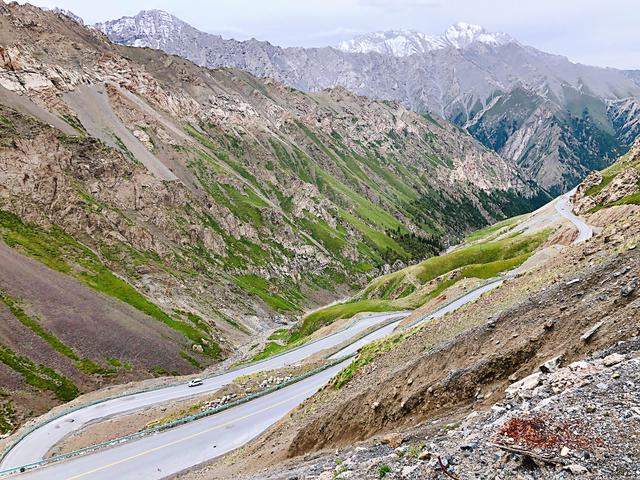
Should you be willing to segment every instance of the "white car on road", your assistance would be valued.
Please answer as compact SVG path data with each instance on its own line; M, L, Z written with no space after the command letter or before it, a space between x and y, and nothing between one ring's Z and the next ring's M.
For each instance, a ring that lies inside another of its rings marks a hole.
M191 380L190 380L188 384L188 387L193 387L202 386L203 384L203 380L200 378L196 378Z

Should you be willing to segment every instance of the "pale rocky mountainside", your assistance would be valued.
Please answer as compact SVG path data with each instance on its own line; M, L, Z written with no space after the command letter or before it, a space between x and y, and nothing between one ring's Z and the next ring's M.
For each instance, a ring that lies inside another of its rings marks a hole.
M2 429L8 430L19 420L102 384L155 375L193 372L235 353L238 348L261 342L263 334L280 324L295 321L304 310L344 296L392 265L398 268L436 252L473 228L527 209L549 198L528 176L443 119L419 115L398 104L358 97L341 88L310 94L233 69L209 70L159 51L114 45L99 31L82 26L65 15L25 5L0 3L0 249L0 313L7 323L0 333L0 377L8 400L19 398Z
M577 64L562 56L549 54L521 44L506 34L488 32L481 27L467 24L456 24L439 36L403 31L380 32L357 37L334 48L283 48L255 39L241 42L202 32L166 12L151 10L96 25L115 42L128 45L147 46L182 56L204 66L241 68L259 77L269 77L305 91L317 91L339 85L359 94L374 98L394 100L419 113L434 112L463 127L487 146L520 165L544 187L555 193L563 192L575 185L591 170L604 168L627 149L640 130L627 98L637 102L640 91L637 73Z

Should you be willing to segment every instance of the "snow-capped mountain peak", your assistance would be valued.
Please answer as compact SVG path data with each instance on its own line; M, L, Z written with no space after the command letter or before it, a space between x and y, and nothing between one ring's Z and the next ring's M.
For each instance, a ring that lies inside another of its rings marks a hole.
M481 26L460 22L447 28L441 36L435 36L411 30L396 30L376 32L360 35L342 42L337 45L338 50L354 53L363 53L374 52L402 57L448 48L464 49L475 43L479 43L494 46L503 45L514 41L510 36L504 33L491 33Z
M123 17L119 19L95 24L95 28L101 30L113 41L135 46L150 46L153 48L161 48L180 36L181 31L185 28L190 29L190 26L176 17L162 10L143 10L136 15L131 17Z
M383 54L388 54L396 56L408 56L417 53L421 53L445 47L442 38L433 36L419 32L407 30L392 30L372 33L358 36L352 39L342 42L338 45L338 49L349 52L356 53L362 53L375 52Z
M502 45L513 41L512 37L504 33L493 33L489 32L484 28L478 25L469 24L464 22L459 22L448 27L442 37L448 44L457 48L465 48L476 42L491 45Z

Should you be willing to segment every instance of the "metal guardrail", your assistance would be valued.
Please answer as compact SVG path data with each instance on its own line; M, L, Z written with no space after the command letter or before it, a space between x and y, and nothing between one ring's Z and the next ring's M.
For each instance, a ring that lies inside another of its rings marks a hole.
M25 430L0 453L0 462L2 462L8 453L20 442L34 431L62 417L80 410L102 403L118 399L168 388L187 384L182 381L137 390L130 392L125 392L96 400L92 402L84 403L68 409L37 423ZM205 379L210 379L252 366L285 355L302 348L313 344L340 333L352 327L358 320L353 320L339 330L325 337L305 343L273 355L267 358L246 363L236 365L221 373L216 373L201 377ZM403 313L401 312L383 312L368 316L371 317L380 316L392 313ZM187 398L193 396L198 396L202 393L193 393L195 394L179 398ZM0 470L0 475L4 473Z
M356 355L356 353L352 353L329 362L322 366L295 377L285 382L249 395L219 407L208 409L195 414L186 416L128 435L63 454L28 464L0 471L0 476L5 476L30 470L66 460L105 448L114 446L128 442L165 430L201 419L249 402L299 382L335 366Z

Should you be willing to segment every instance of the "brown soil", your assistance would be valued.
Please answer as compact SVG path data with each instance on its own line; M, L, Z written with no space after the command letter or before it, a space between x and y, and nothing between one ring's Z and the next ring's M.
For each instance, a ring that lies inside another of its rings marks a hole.
M179 355L182 340L180 334L126 304L95 292L74 279L56 272L8 247L0 241L0 288L16 299L29 299L22 306L30 316L37 319L43 327L67 345L71 345L79 357L92 359L106 367L106 359L117 358L123 365L130 364L132 369L119 368L116 376L86 375L76 367L75 361L61 354L19 321L4 304L0 302L0 335L4 344L17 353L31 359L37 364L44 364L70 378L83 393L109 384L125 382L146 377L155 367L186 374L194 371L193 367ZM18 420L45 412L61 402L47 392L38 391L27 385L19 374L1 364L0 369L0 384L12 391L21 391L20 402L13 401Z

